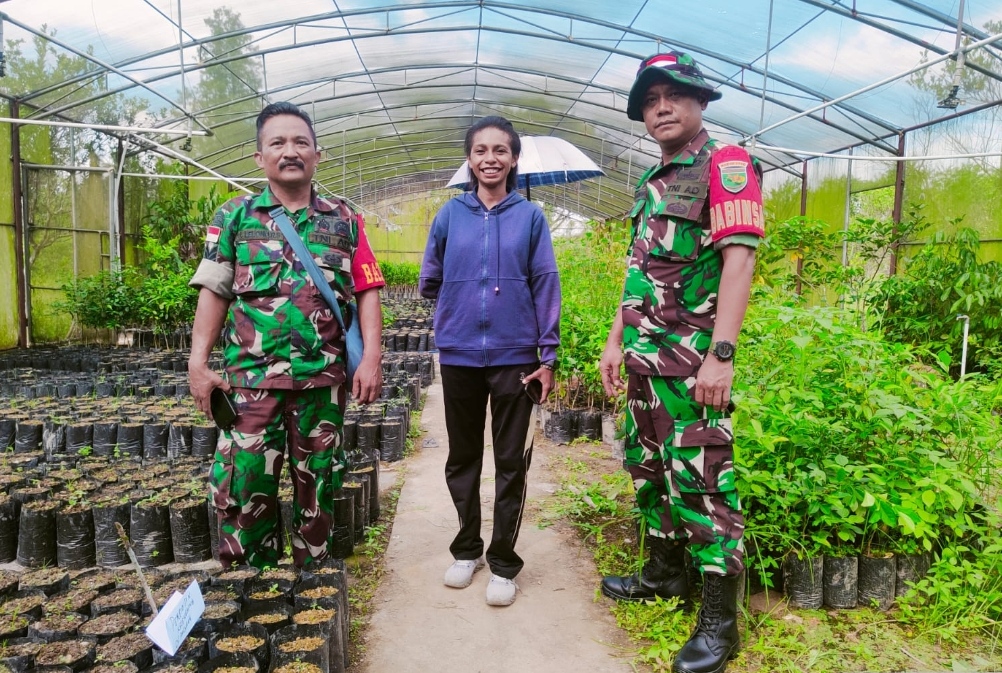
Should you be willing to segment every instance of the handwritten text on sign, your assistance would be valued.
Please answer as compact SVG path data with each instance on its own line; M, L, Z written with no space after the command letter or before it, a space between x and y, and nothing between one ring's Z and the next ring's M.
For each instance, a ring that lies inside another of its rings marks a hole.
M171 656L175 654L188 634L203 614L205 606L204 601L197 582L193 581L183 594L176 592L172 595L157 616L146 629L146 634L154 643Z

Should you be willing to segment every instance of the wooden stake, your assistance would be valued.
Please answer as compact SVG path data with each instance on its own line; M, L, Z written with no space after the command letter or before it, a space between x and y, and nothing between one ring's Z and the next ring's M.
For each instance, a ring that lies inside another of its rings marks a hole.
M119 522L115 522L115 526L121 542L125 548L130 559L137 573L148 602L152 609L153 616L156 617L158 613L158 608L156 602L136 557L131 543L122 526Z

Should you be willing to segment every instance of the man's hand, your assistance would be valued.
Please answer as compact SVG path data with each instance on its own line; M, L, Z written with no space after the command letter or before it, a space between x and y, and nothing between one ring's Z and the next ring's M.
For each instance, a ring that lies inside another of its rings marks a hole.
M533 380L539 379L542 385L541 403L546 401L550 393L553 389L554 375L553 371L545 367L540 367L522 379L523 384Z
M601 376L604 389L606 393L609 397L615 397L626 388L622 379L621 374L624 358L620 345L613 343L607 343L599 363L599 369Z
M712 408L717 411L722 411L726 409L730 400L731 390L734 374L733 361L722 362L711 354L707 354L696 376L695 400L698 404Z
M382 388L382 374L381 355L380 351L373 352L366 350L355 374L352 385L352 396L361 404L367 404L373 402L379 398Z
M227 392L231 391L231 386L222 379L220 375L208 368L207 363L194 363L189 361L188 367L190 391L195 401L197 408L201 411L211 420L212 418L210 397L213 390L218 387Z

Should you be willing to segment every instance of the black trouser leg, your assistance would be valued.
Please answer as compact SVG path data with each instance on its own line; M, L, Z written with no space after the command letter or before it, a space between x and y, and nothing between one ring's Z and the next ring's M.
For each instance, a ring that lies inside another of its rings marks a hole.
M445 469L446 481L458 514L460 528L450 547L450 551L457 560L478 559L483 552L484 544L481 534L481 511L479 491L484 449L484 430L489 389L484 368L441 365L446 424L449 441L449 452Z
M496 489L493 534L486 558L494 574L511 579L519 573L524 564L514 549L522 519L526 495L527 476L532 454L532 437L527 435L532 420L533 404L524 391L519 374L528 374L536 368L532 365L488 367L487 376L490 392Z

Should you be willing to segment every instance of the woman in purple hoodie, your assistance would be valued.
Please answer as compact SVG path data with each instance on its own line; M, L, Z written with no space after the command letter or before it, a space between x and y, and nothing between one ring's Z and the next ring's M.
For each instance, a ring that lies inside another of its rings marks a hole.
M502 606L513 604L517 589L514 579L524 565L514 549L523 512L532 447L533 402L523 384L539 379L543 401L552 389L559 340L560 286L547 220L540 208L523 198L516 189L520 140L509 120L494 116L480 119L466 132L465 149L470 175L469 190L447 202L433 220L418 286L423 297L438 299L435 320L436 343L439 348L449 446L445 475L459 518L460 530L449 548L455 560L443 579L449 587L464 588L471 584L474 572L484 565L479 491L484 449L484 431L488 399L491 407L496 490L493 535L485 556L493 574L487 588L487 603Z

